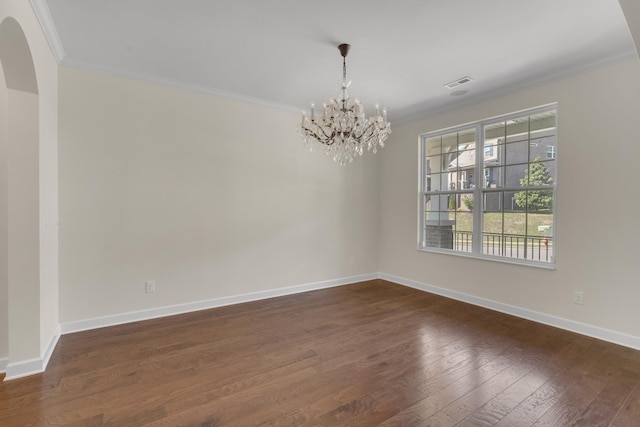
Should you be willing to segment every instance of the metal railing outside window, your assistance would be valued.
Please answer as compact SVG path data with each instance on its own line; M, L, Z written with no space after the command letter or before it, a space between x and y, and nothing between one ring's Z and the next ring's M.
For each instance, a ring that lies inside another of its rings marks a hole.
M490 255L529 260L549 262L553 254L553 241L552 237L540 236L531 236L510 234L488 233L482 233L482 253L486 255ZM471 253L473 233L466 231L454 231L453 236L454 245L453 249L457 251Z

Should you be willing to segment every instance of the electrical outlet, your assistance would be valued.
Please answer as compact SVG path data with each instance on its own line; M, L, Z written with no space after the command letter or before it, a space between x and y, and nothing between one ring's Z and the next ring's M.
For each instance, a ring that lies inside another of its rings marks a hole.
M152 281L146 281L145 284L145 292L148 293L154 293L156 289L156 286L155 281L151 280Z
M573 294L573 303L576 304L580 305L584 305L584 293L583 291L579 291L575 290Z

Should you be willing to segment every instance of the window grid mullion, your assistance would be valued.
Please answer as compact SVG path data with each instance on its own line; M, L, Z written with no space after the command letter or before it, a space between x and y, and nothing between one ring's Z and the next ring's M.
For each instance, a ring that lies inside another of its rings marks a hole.
M424 137L420 137L420 167L421 175L419 180L420 190L418 209L419 220L418 223L420 228L420 232L418 246L420 248L426 248L426 205L427 175L428 171L427 162L427 148L426 143L427 139Z
M482 239L483 221L482 214L484 207L483 193L482 192L484 185L484 180L476 179L476 184L474 190L473 231L473 247L472 252L477 255L482 254ZM477 175L484 178L484 125L478 124L476 127L476 155L475 170L478 171Z

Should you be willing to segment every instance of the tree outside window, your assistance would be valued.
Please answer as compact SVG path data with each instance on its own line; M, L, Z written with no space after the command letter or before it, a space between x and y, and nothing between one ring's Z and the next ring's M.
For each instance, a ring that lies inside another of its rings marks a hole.
M516 205L529 211L542 211L551 210L553 199L553 190L530 190L515 193L515 201ZM520 185L523 187L548 186L553 185L553 178L550 174L549 170L544 164L539 157L531 163L526 171L524 176L520 181Z

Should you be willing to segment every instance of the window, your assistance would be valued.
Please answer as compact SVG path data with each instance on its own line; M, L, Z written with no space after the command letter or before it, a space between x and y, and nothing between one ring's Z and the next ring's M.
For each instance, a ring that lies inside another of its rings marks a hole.
M556 155L555 151L555 147L554 145L550 145L548 146L547 147L547 158L550 159L555 159Z
M486 158L494 156L494 144L486 144L484 147L484 157Z
M421 136L420 249L533 265L551 266L555 263L554 240L554 207L557 163L556 108L552 105L444 130L428 133Z

